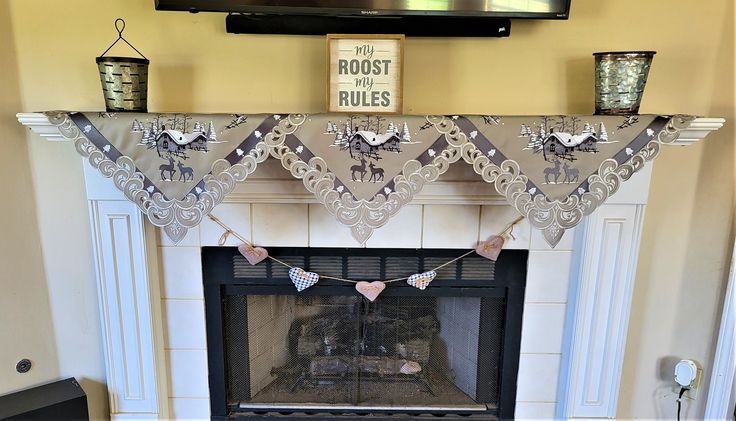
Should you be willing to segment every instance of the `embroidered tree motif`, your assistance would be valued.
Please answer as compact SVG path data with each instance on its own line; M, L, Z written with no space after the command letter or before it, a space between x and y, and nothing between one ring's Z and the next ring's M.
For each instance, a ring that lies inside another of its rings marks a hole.
M608 141L608 134L605 127L603 123L601 122L598 129L599 134L598 135L598 139L603 142Z
M213 122L211 120L208 125L207 131L205 135L208 141L216 141L217 139L216 131L215 131Z
M408 126L406 122L404 122L401 134L401 139L402 143L407 143L411 142L411 138Z

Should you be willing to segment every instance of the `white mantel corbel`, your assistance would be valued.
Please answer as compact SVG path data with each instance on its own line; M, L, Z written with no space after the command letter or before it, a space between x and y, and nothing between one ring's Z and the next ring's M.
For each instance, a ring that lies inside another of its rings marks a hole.
M651 172L645 170L623 186L620 192L588 218L577 232L575 250L576 265L572 274L558 395L558 419L606 419L615 418L637 256ZM155 247L155 236L136 205L130 202L106 179L85 163L85 177L93 238L108 384L112 419L116 420L167 419L168 384L163 355L163 339ZM437 181L415 199L420 204L479 204L497 202L500 198L486 194L479 196L475 183L455 183L450 190ZM306 203L314 201L300 189L298 194L286 184L269 184L267 190L257 183L247 183L233 193L230 201L254 203ZM675 145L690 145L723 126L724 118L697 118L682 132ZM55 141L65 140L43 113L18 113L18 120L45 139ZM618 265L629 270L612 270Z

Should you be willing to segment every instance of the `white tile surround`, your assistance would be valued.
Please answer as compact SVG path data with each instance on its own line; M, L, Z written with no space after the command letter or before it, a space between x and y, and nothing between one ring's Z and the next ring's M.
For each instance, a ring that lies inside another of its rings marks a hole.
M567 296L571 265L573 232L568 232L560 244L552 251L541 236L531 234L529 225L524 223L514 228L515 239L508 244L508 248L530 250L522 335L522 348L518 381L517 414L522 416L554 418ZM206 354L201 269L198 255L200 246L216 245L223 230L211 222L193 230L180 245L171 245L161 233L158 247L162 262L160 275L163 307L167 310L164 317L169 365L171 375L170 410L174 418L208 417L207 366L201 362ZM471 248L475 242L500 230L515 217L512 207L500 205L419 205L403 210L396 222L401 228L401 235L389 228L379 229L376 234L386 232L392 235L375 236L368 242L368 247L397 247L395 239L399 239L399 247L454 248ZM319 205L302 206L291 204L270 204L229 203L218 206L213 213L240 233L260 245L334 247L356 246L347 228L339 224ZM203 378L206 384L196 388L190 383ZM189 313L177 317L171 310ZM450 220L452 229L440 228Z

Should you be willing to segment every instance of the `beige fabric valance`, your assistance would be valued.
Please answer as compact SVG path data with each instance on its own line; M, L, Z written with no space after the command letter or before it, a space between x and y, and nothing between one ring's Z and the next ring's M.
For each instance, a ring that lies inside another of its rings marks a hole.
M176 243L233 190L236 182L244 182L266 158L275 158L342 223L350 227L354 238L361 244L413 199L426 183L432 182L459 160L471 165L483 180L492 185L533 227L542 230L547 241L554 247L567 229L576 225L618 190L619 186L658 154L660 144L673 142L693 118L688 116L505 116L483 115L453 116L380 116L327 114L257 115L235 114L170 114L46 112L65 138L73 141L78 152L140 207L154 225L161 227Z

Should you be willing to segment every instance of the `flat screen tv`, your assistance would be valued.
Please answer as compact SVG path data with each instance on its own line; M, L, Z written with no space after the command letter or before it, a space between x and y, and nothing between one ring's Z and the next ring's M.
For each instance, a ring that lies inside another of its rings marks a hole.
M156 9L161 10L248 13L292 15L362 16L476 16L513 18L568 19L570 0L156 0Z

